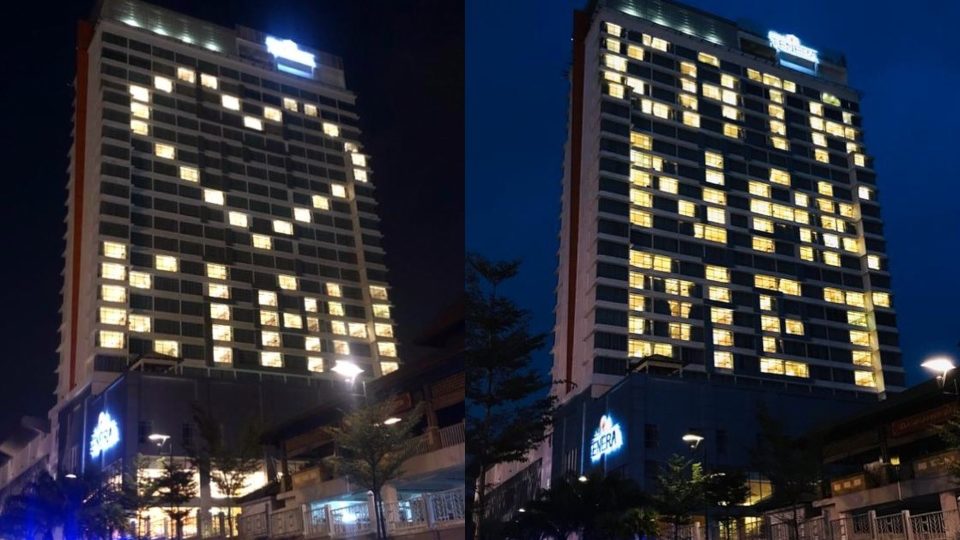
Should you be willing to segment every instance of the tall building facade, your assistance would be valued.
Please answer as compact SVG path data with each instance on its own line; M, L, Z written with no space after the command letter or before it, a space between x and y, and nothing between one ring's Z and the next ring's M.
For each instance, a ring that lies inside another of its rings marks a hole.
M340 363L373 378L399 367L369 158L363 153L354 96L347 88L340 59L248 28L228 29L134 0L105 0L95 20L79 26L73 147L70 154L69 185L58 395L60 403L92 384L95 392L141 356L173 358L182 366L325 377Z
M575 16L568 138L564 168L553 377L568 382L558 390L564 401L588 387L597 396L632 370L651 372L682 369L685 375L759 386L780 385L787 389L826 395L898 392L904 384L875 174L864 140L858 92L847 85L844 57L812 48L793 35L732 22L684 5L662 0L597 0Z

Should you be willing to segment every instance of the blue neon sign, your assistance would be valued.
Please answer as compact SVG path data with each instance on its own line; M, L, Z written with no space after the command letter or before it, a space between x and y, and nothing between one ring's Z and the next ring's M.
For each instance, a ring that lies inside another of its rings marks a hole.
M90 453L91 457L96 458L103 452L117 444L120 440L118 424L105 410L99 414L97 423L94 428L91 434L90 447Z
M605 456L618 452L623 447L624 441L621 426L613 420L611 416L604 414L601 418L598 428L594 432L591 442L590 451L591 462L598 462Z

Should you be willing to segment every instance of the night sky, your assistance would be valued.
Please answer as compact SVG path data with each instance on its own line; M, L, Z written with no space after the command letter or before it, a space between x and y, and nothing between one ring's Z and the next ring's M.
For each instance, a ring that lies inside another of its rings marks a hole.
M443 0L347 1L242 0L198 2L161 0L152 3L230 27L240 24L343 57L348 88L357 94L364 149L370 154L390 278L398 338L403 346L425 330L441 310L456 301L462 292L464 243L463 202L463 4ZM0 127L4 190L0 202L0 230L5 231L0 279L4 285L0 332L6 345L0 359L0 439L22 414L45 416L53 401L57 355L65 202L72 108L76 21L89 15L93 0L70 2L15 2L7 6L5 36L8 47L4 60L4 84L0 86L0 104L5 112Z
M907 9L900 1L840 2L825 0L798 2L694 0L689 4L733 20L748 19L766 28L798 36L809 47L836 50L846 54L850 85L861 91L866 149L874 157L893 280L894 306L897 312L908 385L928 377L918 365L926 355L937 352L955 353L960 334L958 271L960 264L960 187L955 160L960 121L954 93L960 82L956 22L960 16L960 3L942 1L914 2ZM522 2L503 0L467 0L467 249L494 258L523 258L522 273L506 291L534 313L534 329L547 332L553 329L563 151L568 103L567 71L570 64L572 11L585 5L584 0L549 0ZM546 367L551 363L547 349L537 359Z

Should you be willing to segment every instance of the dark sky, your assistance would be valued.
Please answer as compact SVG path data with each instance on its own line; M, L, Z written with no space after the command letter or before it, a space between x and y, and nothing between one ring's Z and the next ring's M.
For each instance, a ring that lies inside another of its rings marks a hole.
M960 120L954 92L960 83L960 51L956 29L960 3L941 1L912 2L907 10L901 1L839 2L828 0L773 2L767 0L692 0L689 4L734 20L746 18L770 29L797 35L806 45L846 53L850 85L864 93L861 104L868 153L874 156L893 279L893 286L908 384L915 384L927 377L918 365L926 355L936 352L955 353L960 334L960 292L956 278L960 264L960 184L956 162ZM568 101L566 72L570 63L572 11L583 6L585 0L547 0L520 2L505 0L467 0L467 248L493 258L523 258L522 274L508 289L520 303L534 312L536 330L552 331L562 159ZM549 366L549 354L544 350L538 361Z
M371 156L394 303L400 344L410 343L443 308L457 300L463 285L463 4L442 0L357 0L189 1L159 0L152 3L231 27L237 24L269 32L343 57L348 87L357 94L365 148ZM15 2L7 6L7 44L0 104L5 112L0 128L4 189L0 204L0 230L5 231L0 279L4 286L0 328L5 346L0 359L0 437L24 414L44 416L54 397L60 279L67 159L70 129L76 21L88 15L94 0L68 2Z

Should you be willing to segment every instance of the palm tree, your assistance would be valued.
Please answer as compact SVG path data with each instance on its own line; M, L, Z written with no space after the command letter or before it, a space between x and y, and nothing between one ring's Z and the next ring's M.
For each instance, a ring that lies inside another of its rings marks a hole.
M19 494L7 499L0 520L2 532L18 538L52 540L58 531L67 540L82 538L97 539L111 537L114 531L122 531L126 525L130 512L122 492L113 482L104 482L99 475L89 474L81 478L62 476L55 479L45 470Z

